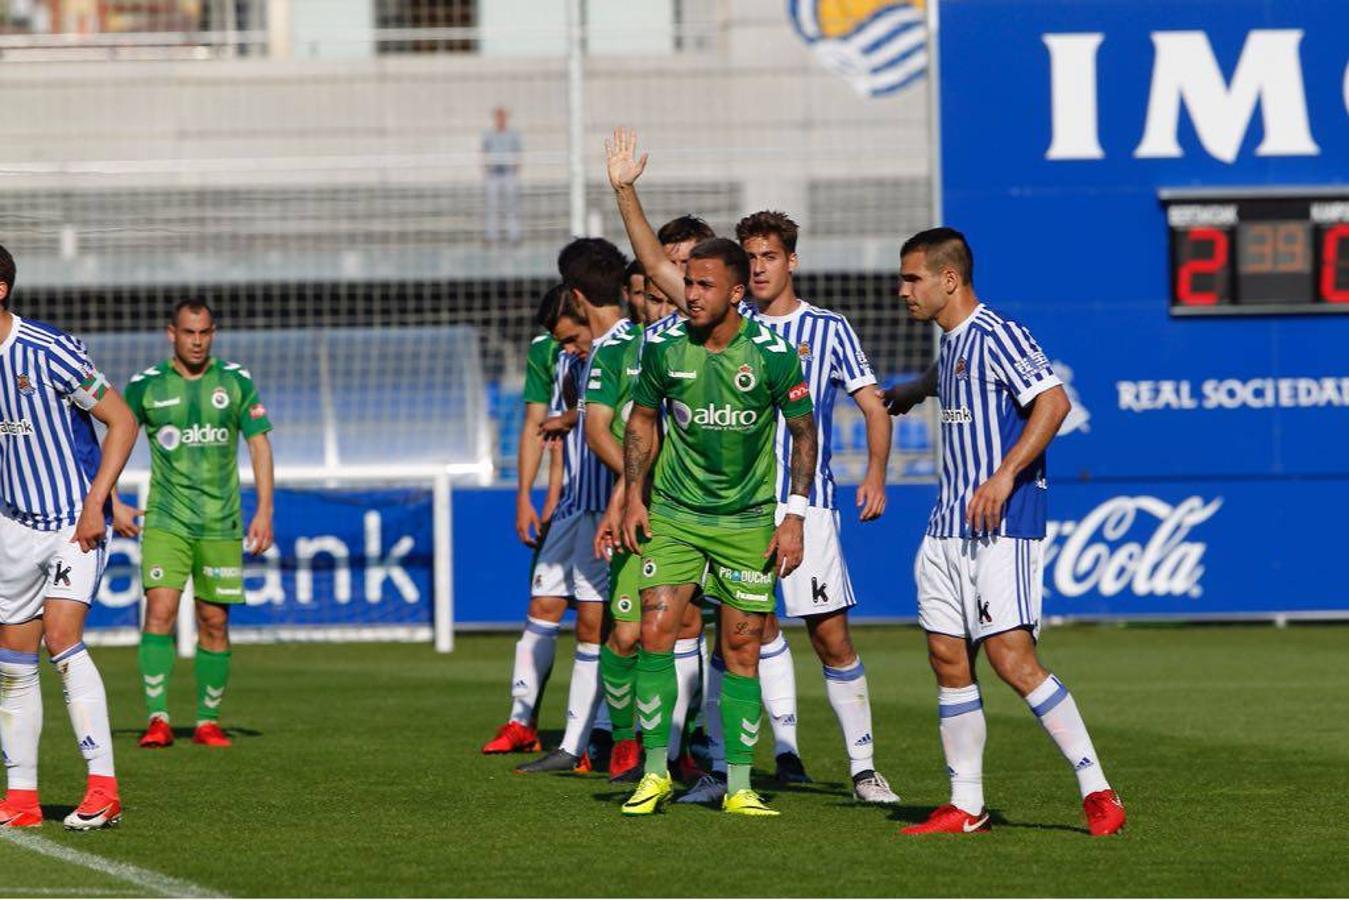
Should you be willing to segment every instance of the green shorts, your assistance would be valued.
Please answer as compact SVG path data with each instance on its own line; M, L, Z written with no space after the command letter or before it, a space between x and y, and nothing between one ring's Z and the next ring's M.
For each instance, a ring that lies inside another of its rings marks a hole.
M220 604L235 604L244 602L242 558L242 539L192 539L162 529L146 528L142 536L142 584L145 589L160 588L183 590L190 575L193 582L193 592L196 600Z
M641 619L641 610L639 590L639 578L641 570L641 559L635 554L619 551L614 553L610 563L609 580L611 600L610 607L613 618L619 622L639 623Z
M640 589L665 585L702 584L706 594L744 612L772 612L775 607L774 589L776 578L771 561L764 557L775 530L771 520L760 526L740 524L687 524L654 511L649 515L653 534L643 548Z

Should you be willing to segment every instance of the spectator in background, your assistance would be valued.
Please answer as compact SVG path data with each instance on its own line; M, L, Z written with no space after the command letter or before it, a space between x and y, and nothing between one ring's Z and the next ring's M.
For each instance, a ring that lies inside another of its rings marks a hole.
M506 108L498 106L493 111L494 126L483 133L482 144L484 165L485 207L484 238L489 243L497 241L503 232L512 245L521 241L519 177L522 143L519 133L509 127L509 113Z

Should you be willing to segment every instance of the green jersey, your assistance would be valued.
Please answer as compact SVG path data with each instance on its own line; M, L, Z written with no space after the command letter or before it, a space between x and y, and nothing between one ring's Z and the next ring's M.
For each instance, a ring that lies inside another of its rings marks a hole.
M634 327L624 332L617 334L593 351L585 397L586 404L602 405L613 409L615 414L611 422L611 433L622 444L632 403L632 393L640 372L640 358L641 352L640 329Z
M526 403L535 403L550 404L553 395L554 375L557 359L561 352L561 345L547 332L538 335L533 338L528 351L525 383L521 398Z
M270 431L272 426L248 371L237 364L212 360L200 378L186 379L167 360L132 377L125 391L125 399L138 421L145 427L151 450L151 481L144 526L160 529L191 538L216 539L238 539L243 537L237 455L238 436L242 433L245 439Z
M812 406L797 352L764 325L744 318L737 334L722 352L708 352L684 322L648 338L641 360L641 372L632 402L653 409L665 402L669 413L664 441L654 469L652 511L689 521L734 519L748 525L772 524L775 508L777 410L789 419L811 413Z

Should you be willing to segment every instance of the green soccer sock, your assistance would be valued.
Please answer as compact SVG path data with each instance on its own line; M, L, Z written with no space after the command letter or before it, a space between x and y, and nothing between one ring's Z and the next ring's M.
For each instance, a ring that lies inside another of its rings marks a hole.
M167 705L169 682L175 658L174 640L171 635L162 635L143 632L138 649L138 659L148 716L168 717Z
M197 716L199 722L216 721L219 717L219 710L229 678L231 652L227 650L223 652L218 652L207 650L198 645L196 649L195 668L198 701Z
M762 708L760 683L758 678L738 675L728 671L723 673L721 691L721 711L727 768L727 789L729 795L750 787L750 776L755 748L760 732Z
M673 652L652 652L640 647L637 656L636 695L637 719L642 729L645 752L645 772L665 775L669 771L666 756L670 734L670 717L677 699L678 686Z
M632 740L635 736L633 695L637 676L637 655L621 656L605 645L600 648L600 674L613 728L612 732L615 741Z

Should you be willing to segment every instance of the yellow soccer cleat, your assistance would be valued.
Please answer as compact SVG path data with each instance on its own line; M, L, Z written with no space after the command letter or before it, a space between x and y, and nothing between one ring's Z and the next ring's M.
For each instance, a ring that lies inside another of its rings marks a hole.
M622 813L627 816L648 815L660 812L673 793L673 783L669 773L663 774L646 773L640 781L635 791L622 806Z
M754 790L746 788L724 797L722 807L724 812L740 815L753 816L779 816L780 812L767 806L764 800Z

